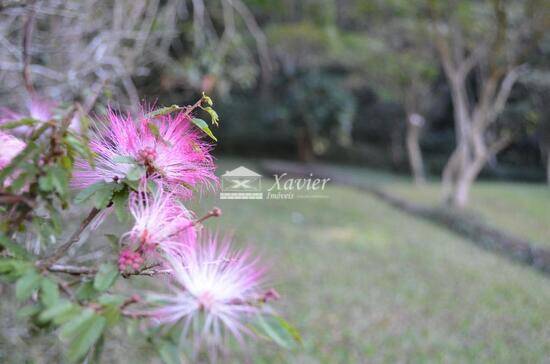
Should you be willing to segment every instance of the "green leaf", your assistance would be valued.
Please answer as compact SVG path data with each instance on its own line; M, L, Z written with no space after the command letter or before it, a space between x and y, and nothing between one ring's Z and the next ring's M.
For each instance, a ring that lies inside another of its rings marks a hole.
M119 306L123 304L126 299L125 296L114 294L103 294L98 298L98 302L102 305L112 305Z
M46 307L50 307L58 303L59 297L59 289L57 283L47 278L43 278L41 284L41 301Z
M96 183L91 185L78 193L74 200L75 203L79 204L84 202L91 198L97 191L107 187L108 183L104 182L98 182Z
M46 322L73 311L74 307L72 303L65 299L59 300L57 304L43 311L39 316L39 320L42 322Z
M128 204L129 192L127 188L126 188L121 191L115 193L112 200L114 205L115 213L119 221L122 222L126 221L128 217Z
M116 325L119 321L121 316L120 308L118 306L112 305L106 305L102 311L102 315L107 321L108 326L112 327Z
M182 108L179 106L174 104L174 105L169 106L160 108L144 116L147 118L154 118L160 116L166 115L179 110Z
M113 196L115 185L114 183L104 185L104 186L96 191L93 196L93 201L94 207L100 210L106 208L110 203Z
M212 132L205 121L199 118L192 118L191 121L204 132L211 138L215 141L217 141L217 139Z
M38 183L39 181L39 187L41 191L47 192L52 191L54 187L52 179L50 174L46 174L46 175L40 177Z
M104 235L109 242L113 248L113 249L118 250L119 246L119 238L117 235L113 234L104 234Z
M53 226L49 220L41 217L35 216L32 220L32 225L34 230L38 232L41 238L42 242L54 242L55 232Z
M94 287L94 283L93 281L89 281L81 284L78 288L75 293L76 297L79 301L87 301L92 299L96 297L99 293Z
M283 318L279 316L275 316L281 328L285 330L288 334L290 334L293 339L300 344L302 344L303 343L301 335L298 329Z
M107 320L103 317L96 315L94 315L92 319L87 322L77 336L72 341L67 352L67 356L70 362L76 362L82 359L102 335L105 328Z
M18 258L25 259L29 259L30 255L23 247L16 243L11 241L12 240L8 238L2 233L0 233L0 246L4 247L6 249L14 256Z
M15 193L19 192L24 185L25 185L27 181L32 175L28 173L23 172L18 175L16 179L11 182L9 186L10 190Z
M68 184L69 186L69 174L67 170L59 166L55 166L49 169L48 174L53 185L56 191L60 196L64 196L68 195L69 189Z
M69 321L75 317L79 316L82 310L81 306L73 305L70 309L58 315L53 319L53 323L58 326L63 324Z
M8 277L9 278L16 278L20 277L25 274L28 270L34 269L31 264L27 261L11 258L0 258L0 274Z
M292 348L296 342L301 343L301 338L297 330L283 319L277 316L267 316L257 315L257 324L265 333L272 340L281 347L288 349Z
M42 278L35 270L30 270L17 281L15 289L16 299L19 301L23 301L29 298L32 294L39 286Z
M67 340L74 338L75 336L79 334L79 331L82 331L86 324L91 321L95 314L94 310L90 308L84 308L77 317L76 316L62 325L60 329L59 334L62 339Z
M21 126L31 126L33 125L38 121L32 118L23 118L19 120L5 122L1 124L0 125L0 129L6 130L13 129L14 129Z
M206 107L202 109L207 112L210 115L211 119L211 123L214 125L219 126L219 116L215 110L210 107Z
M60 165L65 169L68 171L72 171L73 167L73 163L72 159L68 156L67 155L63 155L60 159Z
M47 208L49 212L49 217L51 221L53 228L57 234L61 234L63 227L63 221L61 215L58 210L53 204L49 203L48 202L47 207Z
M28 305L23 307L17 311L16 316L19 319L25 319L29 317L33 316L37 314L41 311L41 306L37 304L33 305Z
M129 170L126 175L126 178L131 181L136 181L140 180L145 173L146 171L144 167L140 165L136 165Z
M94 154L90 149L85 141L79 136L68 133L64 139L66 144L75 152L79 155L87 160L91 164L93 164L93 158Z
M173 343L166 341L160 341L156 344L157 350L162 361L166 364L180 364L181 360L180 358L181 354L177 346Z
M91 359L90 364L100 364L101 362L101 355L103 351L104 347L105 339L105 335L102 335L96 343L94 349L93 355Z
M206 103L208 106L212 106L213 104L213 102L211 98L203 92L202 95L202 99L201 101Z
M117 268L114 264L106 263L101 265L95 277L94 282L94 288L98 291L102 292L110 288L114 283L118 277L119 273L118 266Z
M135 191L137 191L139 188L139 181L132 181L126 178L125 178L123 182L130 188Z

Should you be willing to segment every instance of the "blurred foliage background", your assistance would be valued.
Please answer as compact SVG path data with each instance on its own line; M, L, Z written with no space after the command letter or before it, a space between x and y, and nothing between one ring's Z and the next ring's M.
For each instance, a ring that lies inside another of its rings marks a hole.
M413 112L422 115L426 122L419 136L428 174L439 175L455 144L453 109L449 86L434 47L433 11L454 15L450 21L467 30L464 41L467 53L483 35L495 32L491 7L496 1L318 0L271 0L115 1L98 0L83 3L76 1L38 1L31 53L33 79L43 96L70 101L77 99L84 100L104 85L103 102L111 104L126 100L128 105L137 105L142 99L159 104L183 104L192 100L202 91L215 94L223 123L218 132L222 141L216 149L219 154L258 155L306 160L318 159L372 166L403 172L409 169L405 141L407 115ZM487 164L482 173L487 176L511 179L540 180L544 179L549 132L546 102L550 86L549 60L550 40L546 31L525 52L521 61L529 66L529 70L515 85L494 129L511 131L514 141ZM23 56L20 44L24 28L25 9L19 1L5 1L0 15L3 52L0 56L0 95L7 105L19 103L25 97L19 73ZM504 1L509 24L507 37L512 37L516 25L530 20L522 1ZM468 89L476 90L483 67L478 67L467 78ZM543 2L529 1L541 11L548 8ZM548 19L542 19L542 30L547 29ZM470 97L474 99L480 96L475 90Z

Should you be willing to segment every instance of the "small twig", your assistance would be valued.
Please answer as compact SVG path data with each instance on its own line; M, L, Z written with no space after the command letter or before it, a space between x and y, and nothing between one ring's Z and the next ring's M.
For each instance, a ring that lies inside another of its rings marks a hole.
M153 276L157 274L163 274L168 273L168 271L160 270L155 270L154 268L158 267L162 264L158 263L155 263L144 267L139 270L134 271L125 273L127 272L122 273L123 278L127 278L130 276L136 275L149 276Z
M134 312L125 310L121 310L121 314L126 317L133 318L131 319L141 318L145 318L151 316L149 313L143 312Z
M102 91L106 85L107 83L107 79L102 79L97 85L91 96L85 103L82 107L81 110L82 114L85 115L89 114L90 112L93 108Z
M221 208L215 207L204 216L199 219L194 221L192 224L192 225L196 225L201 223L211 217L217 217L221 216L222 212Z
M57 264L53 264L46 269L49 271L55 273L63 273L76 276L85 275L93 275L97 273L98 269L92 267L71 265ZM151 276L158 274L168 273L162 270L153 269L161 265L159 264L153 264L136 271L121 274L125 278L136 275Z
M28 1L28 6L30 9L27 15L26 20L24 25L23 42L23 70L22 74L25 86L25 87L30 94L34 94L34 89L32 84L30 68L30 51L32 34L34 22L35 9L34 8L34 0Z
M190 116L191 112L192 112L196 109L201 106L203 101L203 97L201 97L195 104L188 106L183 107L185 115Z
M57 283L59 284L58 285L65 294L72 300L74 299L74 295L72 291L71 291L69 287L70 285L69 283L62 281Z
M96 268L82 266L64 265L58 264L54 264L47 268L50 272L54 272L65 273L72 275L92 275L98 272Z
M132 304L137 303L141 301L141 297L139 295L135 294L129 298L124 301L120 307L121 311L122 311L128 306Z
M176 233L177 234L187 229L202 223L204 221L212 217L217 217L221 216L222 212L220 208L216 207L215 207L205 215L202 217L196 220L191 222L186 226L178 230Z
M11 204L19 202L22 202L29 206L29 207L34 208L35 206L35 202L28 198L24 196L16 195L5 193L0 193L0 204Z
M79 227L68 240L66 243L61 246L49 257L36 263L37 267L42 268L49 268L57 261L68 251L71 246L80 240L80 236L85 229L92 221L96 217L100 211L99 209L93 208L88 215L82 222Z

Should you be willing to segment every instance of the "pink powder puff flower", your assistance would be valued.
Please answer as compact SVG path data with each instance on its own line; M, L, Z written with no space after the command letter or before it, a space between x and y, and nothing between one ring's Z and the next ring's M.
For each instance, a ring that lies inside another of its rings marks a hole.
M183 340L191 331L195 335L195 345L200 347L203 340L211 347L216 347L221 344L225 333L231 333L241 345L244 344L243 334L254 335L245 324L257 315L265 312L265 308L260 303L274 297L272 293L267 297L261 293L266 269L259 266L258 258L254 258L249 250L231 251L231 239L225 237L219 243L216 235L201 234L200 240L195 247L184 254L167 256L168 264L173 273L170 288L171 294L154 294L149 297L153 303L160 306L147 313L155 324L168 324L183 323Z
M26 144L19 139L9 134L0 131L0 169L2 169L8 165L14 157L18 154L25 148Z
M45 122L51 120L53 116L55 108L57 107L57 103L35 96L32 96L28 101L26 106L27 108L26 113L20 113L4 108L0 108L0 125L7 122L16 121L28 117L41 122ZM12 130L17 136L27 136L32 129L30 126L23 125Z
M28 111L31 118L44 122L52 119L54 110L57 106L57 103L43 99L38 98L34 97L30 99L27 105Z
M192 188L209 187L218 182L214 172L214 164L209 145L201 141L201 135L192 125L188 116L184 113L162 116L151 119L144 116L138 121L129 116L122 116L110 110L105 124L98 125L90 136L90 148L96 155L94 169L86 160L80 160L75 163L75 171L72 183L73 187L84 188L101 181L109 182L119 180L125 177L135 165L120 160L125 158L129 158L145 169L148 177L155 180L162 180L164 186L181 197L188 198L192 196ZM158 134L152 130L158 130Z
M195 245L196 233L191 213L177 200L175 195L164 190L161 186L157 186L153 194L146 192L146 184L143 180L138 191L131 194L129 201L129 210L135 221L132 229L121 237L121 242L143 257L151 259L159 258L159 253L172 254L183 251L188 247Z
M15 137L9 134L0 131L0 170L4 168L9 165L13 158L17 155L26 147L26 143ZM11 183L11 179L9 176L6 180L6 184L8 185Z

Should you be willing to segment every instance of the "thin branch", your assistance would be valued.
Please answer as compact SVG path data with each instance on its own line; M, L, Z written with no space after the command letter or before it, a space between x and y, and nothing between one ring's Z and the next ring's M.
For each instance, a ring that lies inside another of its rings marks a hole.
M241 0L227 0L232 7L237 11L245 23L248 29L255 40L260 58L260 63L262 71L262 77L265 83L268 83L273 67L269 50L267 43L267 38L256 21L253 14Z
M82 233L86 228L99 213L101 210L93 208L88 215L82 222L79 227L72 235L65 244L61 246L49 257L39 261L36 263L39 268L44 268L48 269L50 267L62 257L70 248L74 244L79 241Z
M97 273L97 269L95 268L82 266L66 265L56 264L52 264L48 269L48 271L56 273L64 273L72 275L93 275Z
M30 65L30 51L35 12L34 5L34 1L30 1L28 4L29 10L25 21L22 46L23 46L23 67L22 74L25 86L25 87L31 95L34 91L34 90L31 78Z
M141 297L139 295L135 294L129 298L124 301L120 307L121 312L122 311L128 306L132 304L137 303L141 301Z
M98 82L94 85L94 89L91 96L90 96L81 109L82 114L84 115L88 115L93 108L102 91L106 85L107 84L107 80L106 79L102 79L102 80Z
M505 133L507 134L505 134L501 136L489 146L488 153L488 159L492 156L497 154L509 145L513 139L511 134Z
M196 220L191 222L176 232L176 234L177 234L187 229L197 225L212 217L217 217L221 216L222 212L220 208L216 207L215 207L205 215L202 217Z
M150 317L151 315L151 313L145 312L131 311L125 310L121 310L121 314L126 317L128 317L134 319L139 318L143 318Z
M494 105L491 111L495 116L501 113L505 106L510 94L513 87L516 82L526 68L524 65L512 68L506 75L501 83L500 88L495 98Z
M17 195L6 193L0 193L0 204L13 204L18 202L22 202L29 206L29 207L34 208L36 205L34 201L33 200L21 195Z
M199 219L194 221L193 224L194 225L200 224L201 223L207 219L211 217L217 217L221 216L222 212L220 208L216 207L215 207L210 211L206 214L206 215Z
M459 66L459 72L464 75L468 75L468 74L478 63L482 58L486 50L484 44L480 44Z
M79 276L84 275L95 275L98 271L98 269L93 267L72 265L58 264L54 264L47 268L47 270L53 273L63 273L71 275ZM139 270L122 274L123 278L127 278L130 276L142 275L145 276L153 276L157 274L164 274L169 272L161 269L157 270L153 268L159 267L159 264L151 264L153 265L146 266Z

